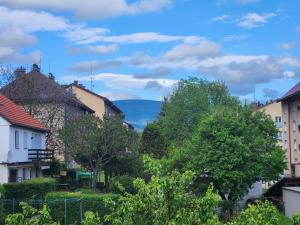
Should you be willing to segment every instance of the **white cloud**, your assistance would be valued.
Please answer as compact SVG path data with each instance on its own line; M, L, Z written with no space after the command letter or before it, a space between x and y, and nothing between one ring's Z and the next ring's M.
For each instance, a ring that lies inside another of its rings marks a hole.
M68 41L75 42L78 44L91 44L99 42L115 43L124 44L141 43L154 42L158 42L162 43L180 41L188 43L194 43L200 40L201 38L197 36L176 36L160 34L155 32L144 32L136 33L121 35L108 35L109 30L104 28L94 28L86 27L81 25L81 26L71 28L63 35Z
M118 68L121 64L121 62L116 60L104 61L90 60L92 61L86 61L80 62L70 67L70 70L78 72L88 72L93 73L91 72L96 71L102 69L113 69Z
M288 42L280 44L280 48L287 50L295 49L297 46L297 44L295 43Z
M222 42L227 42L236 41L243 40L248 38L248 36L243 34L244 35L229 35L225 36L222 40Z
M26 10L10 10L4 7L0 7L0 30L15 29L20 29L27 32L44 31L42 30L49 31L56 31L65 29L69 27L67 23L64 18L53 16L52 14L45 12L37 12Z
M213 22L218 22L225 23L229 20L227 19L230 19L233 17L231 15L223 14L225 15L215 17L210 20Z
M173 88L174 86L178 81L179 80L167 79L159 79L147 78L139 79L130 74L105 73L99 73L101 74L97 74L90 76L66 76L61 79L62 82L69 82L74 80L83 81L90 81L91 77L95 81L103 81L108 88L119 89L144 89L148 88L149 82L157 82L162 90L169 90Z
M293 71L284 71L283 75L284 75L285 78L293 78L295 76L295 72Z
M100 55L113 53L118 51L118 45L114 44L109 44L111 45L97 45L93 46L77 47L72 46L67 48L68 52L69 53L73 55L74 54L84 54L89 53L96 54L100 54Z
M241 28L251 29L256 27L261 26L268 22L269 19L276 16L278 14L272 13L266 13L262 14L252 13L248 13L248 14L240 18L238 22L238 26L243 27Z
M137 95L130 93L126 92L114 91L109 91L105 92L100 92L99 94L106 97L107 98L113 101L120 100L137 99L141 99L141 97Z
M161 9L171 7L172 3L172 0L142 0L130 1L130 3L126 0L90 0L85 3L80 0L53 0L49 1L33 0L0 0L0 4L5 5L10 7L21 8L26 8L33 9L31 8L42 9L49 9L61 11L68 11L76 14L77 17L81 19L104 19L108 18L121 16L126 15L134 15L147 12L153 12L161 10Z
M174 47L164 55L165 58L173 60L175 59L182 59L190 57L211 57L215 56L220 55L221 51L221 46L218 44L214 42L206 40L203 40L199 42L199 43L191 45L192 44L181 44L177 45Z

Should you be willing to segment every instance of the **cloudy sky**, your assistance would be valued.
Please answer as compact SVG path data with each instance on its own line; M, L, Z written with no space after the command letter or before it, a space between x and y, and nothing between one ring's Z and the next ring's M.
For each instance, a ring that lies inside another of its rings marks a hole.
M121 99L138 98L159 100L170 92L178 80L192 76L196 76L209 80L222 80L227 84L232 94L251 100L254 98L262 100L278 97L300 80L300 1L296 0L102 0L53 0L49 1L31 0L0 0L0 64L25 65L28 69L32 63L40 63L43 73L52 72L60 83L69 83L76 79L96 92L112 99Z

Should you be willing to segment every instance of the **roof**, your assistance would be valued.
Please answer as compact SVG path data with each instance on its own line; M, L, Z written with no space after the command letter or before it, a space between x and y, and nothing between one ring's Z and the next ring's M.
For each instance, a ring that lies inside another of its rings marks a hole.
M294 86L286 93L279 99L277 100L280 101L286 100L300 93L300 82L298 83Z
M283 187L283 189L284 189L296 192L300 193L300 187Z
M75 86L75 87L87 92L97 97L103 99L101 100L105 100L103 101L112 108L118 113L123 114L123 112L115 105L108 99L105 97L95 93L87 89L82 85L78 84L75 82L73 82L73 83L69 85L65 85L66 88L73 86Z
M18 126L24 127L41 131L46 132L47 128L36 119L32 117L20 106L19 106L12 101L8 99L8 98L1 94L0 95L0 116L1 116L6 120L13 125Z
M79 100L71 93L66 91L62 86L49 77L36 70L30 72L17 75L15 80L1 89L0 92L15 102L19 104L34 102L37 103L47 103L51 102L71 104L79 107L94 114L94 111Z

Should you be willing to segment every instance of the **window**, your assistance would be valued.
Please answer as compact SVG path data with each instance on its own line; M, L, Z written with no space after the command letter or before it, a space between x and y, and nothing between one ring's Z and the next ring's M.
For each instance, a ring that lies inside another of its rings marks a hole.
M277 139L281 141L282 139L282 132L279 131L277 134Z
M297 142L295 138L294 141L294 150L297 150Z
M280 116L276 116L275 119L275 123L277 128L281 128L282 127L281 118Z
M24 149L28 149L28 133L26 132L24 132L23 139Z
M19 149L20 145L19 147L19 131L15 131L15 149Z

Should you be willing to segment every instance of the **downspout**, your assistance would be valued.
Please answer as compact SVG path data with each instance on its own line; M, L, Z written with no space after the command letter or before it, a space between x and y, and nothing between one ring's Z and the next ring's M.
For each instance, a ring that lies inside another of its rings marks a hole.
M289 146L289 153L290 163L291 177L292 175L292 158L291 153L292 149L291 144L291 135L290 124L290 120L291 116L290 115L291 111L290 102L288 102L288 130Z

